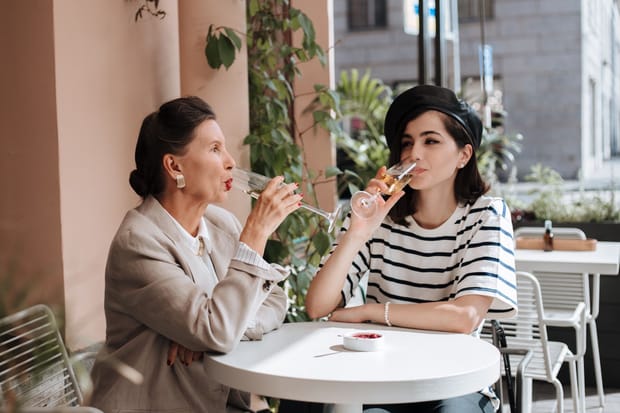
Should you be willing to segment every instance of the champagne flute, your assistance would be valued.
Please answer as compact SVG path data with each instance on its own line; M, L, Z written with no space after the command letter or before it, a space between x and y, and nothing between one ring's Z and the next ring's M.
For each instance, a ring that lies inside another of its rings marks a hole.
M416 166L416 162L405 160L394 165L388 169L381 179L388 186L388 190L382 194L390 195L403 189L411 180L413 176L412 171ZM371 217L376 213L377 207L376 199L382 193L378 192L373 195L366 191L358 191L351 197L351 210L358 216L366 219Z
M244 192L253 198L257 199L270 180L273 179L257 173L236 167L232 171L232 186ZM302 201L301 207L321 216L328 221L328 232L332 232L341 209L341 205L338 205L336 209L332 212L328 212L322 209L306 203Z

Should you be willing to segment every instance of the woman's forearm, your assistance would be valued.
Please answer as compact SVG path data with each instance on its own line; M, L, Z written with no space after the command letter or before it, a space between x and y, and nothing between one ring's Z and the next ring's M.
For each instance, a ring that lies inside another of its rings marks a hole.
M347 233L341 238L338 246L314 277L308 290L305 302L308 315L312 318L317 318L325 316L334 310L340 304L341 298L341 291L354 258L365 241L364 237L357 237L351 233Z
M396 326L432 330L464 333L468 334L475 330L482 322L494 298L477 295L467 295L451 301L434 302L418 304L390 304L387 316L391 324ZM378 319L383 318L381 314L377 314Z

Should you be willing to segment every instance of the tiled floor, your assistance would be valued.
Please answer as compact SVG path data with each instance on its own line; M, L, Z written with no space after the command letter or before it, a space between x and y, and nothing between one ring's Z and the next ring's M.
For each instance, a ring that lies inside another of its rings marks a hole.
M586 407L587 413L620 413L620 389L605 389L605 405L603 409L597 408L598 402L598 398L595 388L586 388ZM553 385L542 382L535 382L533 390L533 398L532 413L549 413L554 412L555 406L555 391ZM564 407L565 413L574 413L570 391L570 387L564 387ZM510 409L504 409L506 413Z

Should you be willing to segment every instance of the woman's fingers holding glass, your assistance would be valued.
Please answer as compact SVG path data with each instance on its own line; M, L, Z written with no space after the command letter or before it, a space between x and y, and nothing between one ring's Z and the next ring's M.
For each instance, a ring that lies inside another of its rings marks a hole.
M288 206L292 203L299 203L303 197L303 194L298 194L297 191L300 186L296 183L284 183L284 179L282 176L278 176L270 180L270 181L263 191L261 195L266 198L270 198L277 202L284 202Z
M386 193L389 189L388 185L386 184L385 179L387 168L383 165L377 172L374 178L369 181L367 185L366 191L372 194Z
M375 179L381 179L386 174L387 168L386 166L381 166L383 167L380 167L375 176Z
M381 205L381 208L385 210L386 211L385 215L387 215L392 208L405 193L404 191L400 190L399 191L392 193L387 199L379 201Z

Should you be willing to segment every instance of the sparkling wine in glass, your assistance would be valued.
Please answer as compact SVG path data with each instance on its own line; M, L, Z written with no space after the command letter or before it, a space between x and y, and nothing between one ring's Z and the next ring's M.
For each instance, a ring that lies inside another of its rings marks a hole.
M267 177L258 173L235 167L232 171L232 186L242 191L256 199L260 196L260 194L272 178ZM340 213L341 205L340 205L332 212L328 212L322 209L306 203L302 201L301 207L321 216L328 221L328 232L332 231Z
M388 169L382 179L389 188L386 192L371 194L365 191L359 191L354 194L351 199L351 209L356 215L362 218L370 218L376 213L377 207L376 199L380 194L391 195L403 189L412 179L412 171L416 166L416 162L407 160L397 163Z

